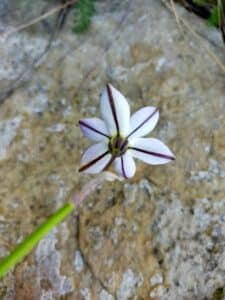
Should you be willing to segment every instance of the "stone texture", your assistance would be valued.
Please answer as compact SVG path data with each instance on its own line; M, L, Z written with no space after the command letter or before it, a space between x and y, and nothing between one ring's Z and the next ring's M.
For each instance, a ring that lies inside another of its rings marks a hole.
M176 155L176 162L165 166L148 166L139 162L135 177L127 182L106 183L88 198L79 210L79 217L74 214L47 236L29 256L0 282L0 297L5 300L68 299L109 300L114 299L211 300L224 298L225 272L225 187L224 183L225 173L224 74L194 37L185 31L180 31L173 15L167 11L160 1L151 0L129 1L99 1L91 29L81 37L71 34L72 15L49 51L44 55L36 67L23 78L23 85L7 98L1 106L0 115L0 164L0 257L4 256L31 231L67 200L72 191L79 190L91 177L77 172L82 151L89 144L81 135L77 123L80 117L99 115L99 94L106 82L111 82L126 95L133 111L144 105L153 105L159 107L161 116L159 124L152 134L165 142ZM6 38L0 35L0 79L1 91L5 90L32 61L43 52L48 42L48 36L44 27L39 24ZM196 17L177 6L178 13L190 22L191 26L207 38L204 43L224 61L219 34ZM6 30L12 29L23 14L26 1L21 1L21 12L16 12L17 19L3 18L0 27ZM11 2L0 1L7 13Z
M2 121L0 124L0 130L1 134L0 141L0 160L5 159L7 155L7 149L11 142L15 137L16 135L16 131L20 124L22 120L21 116L18 116L13 119L7 120Z

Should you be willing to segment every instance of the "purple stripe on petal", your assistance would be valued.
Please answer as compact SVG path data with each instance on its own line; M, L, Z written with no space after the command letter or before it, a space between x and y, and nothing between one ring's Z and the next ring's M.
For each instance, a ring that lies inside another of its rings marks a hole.
M107 134L112 135L116 135L121 134L119 135L125 136L128 134L130 126L130 108L128 103L124 96L110 84L108 84L104 90L100 98L100 107L101 113L106 125L107 125Z
M155 152L142 149L134 147L129 147L129 149L130 149L141 152L147 154L158 157L172 160L175 160L175 157L173 156L167 155L160 153Z
M78 169L80 170L77 171L81 172L86 170L92 166L108 154L109 154L109 151L107 151L97 157L91 161L89 162L85 165Z
M122 169L123 177L127 179L128 177L126 175L124 164L123 156L121 156L121 163Z
M104 171L106 171L110 166L113 162L115 160L116 156L112 156L110 160L104 168Z
M106 87L109 101L112 112L116 127L117 133L119 136L119 124L116 113L115 105L111 89L109 84L107 84Z
M91 126L82 120L80 120L79 123L80 125L86 127L91 130L99 134L108 138L110 138L110 137L102 132Z
M133 177L135 173L136 169L134 160L132 156L128 154L130 150L128 150L128 152L121 156L116 158L115 161L115 170L122 176L127 179Z
M138 130L144 125L157 113L159 109L157 108L144 120L130 133L129 134L127 137L128 138Z

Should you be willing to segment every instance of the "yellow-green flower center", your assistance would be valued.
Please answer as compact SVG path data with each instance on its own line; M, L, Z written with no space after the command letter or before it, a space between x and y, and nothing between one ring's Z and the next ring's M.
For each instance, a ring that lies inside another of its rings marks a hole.
M128 140L117 135L111 138L108 145L110 151L112 155L118 157L123 155L126 151L128 147Z

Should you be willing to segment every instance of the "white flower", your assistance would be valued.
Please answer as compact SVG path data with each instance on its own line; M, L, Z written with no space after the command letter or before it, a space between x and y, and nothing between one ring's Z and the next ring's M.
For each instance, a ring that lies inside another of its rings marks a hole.
M98 143L89 147L85 152L81 160L81 166L79 170L84 172L93 174L98 173L106 169L114 162L116 171L125 178L130 178L135 174L136 168L134 158L137 158L149 164L155 165L168 163L176 158L166 145L157 139L153 138L142 138L153 130L156 125L159 118L159 112L157 108L149 106L141 108L130 117L130 108L128 103L124 96L110 84L108 84L102 94L100 100L100 108L103 119L95 118L80 119L79 123L81 130L87 138Z

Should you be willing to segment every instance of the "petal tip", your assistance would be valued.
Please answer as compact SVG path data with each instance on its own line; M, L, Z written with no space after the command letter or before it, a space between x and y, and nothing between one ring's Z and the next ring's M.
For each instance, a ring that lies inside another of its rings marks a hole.
M114 88L112 84L108 82L107 84L106 82L106 87L113 88Z
M170 149L170 153L169 157L171 161L175 161L176 159L176 157Z

